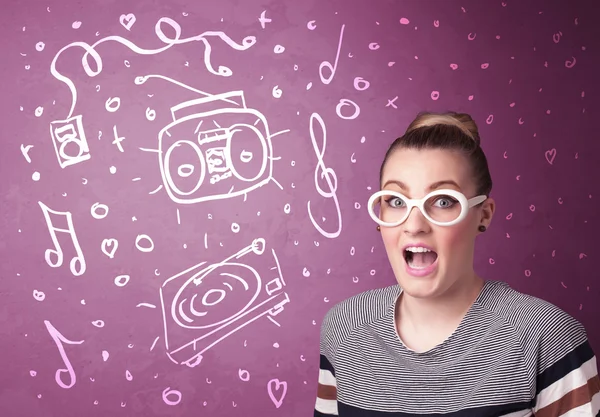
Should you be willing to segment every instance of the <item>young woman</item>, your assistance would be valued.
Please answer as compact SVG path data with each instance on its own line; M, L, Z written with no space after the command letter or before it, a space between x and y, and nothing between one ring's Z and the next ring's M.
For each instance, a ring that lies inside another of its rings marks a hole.
M403 136L393 142L386 155L380 171L381 191L376 192L369 201L369 212L382 236L387 255L398 284L365 292L337 304L325 316L321 331L319 382L314 416L336 415L352 417L397 416L510 417L600 416L600 384L596 359L581 324L556 306L537 298L518 292L503 282L484 280L473 271L475 237L490 227L496 204L490 196L492 181L475 122L466 114L448 113L442 114L422 113L413 121Z

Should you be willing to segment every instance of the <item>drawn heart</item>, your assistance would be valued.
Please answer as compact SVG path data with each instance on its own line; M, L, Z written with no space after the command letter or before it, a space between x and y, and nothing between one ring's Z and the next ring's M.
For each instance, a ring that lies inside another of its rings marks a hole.
M287 392L287 382L283 381L279 381L276 377L268 382L268 393L271 400L278 409L281 406ZM275 398L275 393L281 389L281 393L279 399Z
M124 14L120 16L120 21L121 25L125 27L129 32L137 19L133 13L130 13L126 15Z
M556 149L554 148L545 152L545 157L548 163L552 165L557 153Z
M105 239L103 240L101 248L102 252L110 258L114 258L115 253L118 247L118 241L115 239L110 238L112 239Z

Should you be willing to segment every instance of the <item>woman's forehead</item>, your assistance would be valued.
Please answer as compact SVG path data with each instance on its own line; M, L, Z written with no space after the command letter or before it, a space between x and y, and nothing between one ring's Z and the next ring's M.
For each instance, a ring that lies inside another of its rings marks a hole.
M391 154L384 168L382 178L382 188L399 188L408 191L427 191L433 188L450 188L465 192L473 182L470 166L465 156L458 153L446 150L423 150L401 149Z

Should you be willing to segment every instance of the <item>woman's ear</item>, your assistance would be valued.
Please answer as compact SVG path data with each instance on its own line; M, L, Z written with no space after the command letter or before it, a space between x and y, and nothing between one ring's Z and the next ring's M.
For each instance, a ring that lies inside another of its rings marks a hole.
M484 201L480 213L480 218L479 223L489 228L496 208L495 201L493 198L490 197Z

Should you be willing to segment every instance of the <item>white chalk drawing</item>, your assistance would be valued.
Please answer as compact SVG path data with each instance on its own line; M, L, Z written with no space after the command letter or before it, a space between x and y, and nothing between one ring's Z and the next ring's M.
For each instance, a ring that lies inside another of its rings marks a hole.
M55 151L60 167L64 169L65 167L79 163L90 159L91 155L83 127L82 120L82 115L78 115L62 120L54 121L50 123L50 131Z
M126 15L122 14L119 19L121 24L126 30L130 31L132 27L135 23L136 22L136 18L134 14L130 13Z
M107 256L112 259L114 256L118 248L119 243L117 239L112 238L108 238L103 240L101 246L101 251Z
M261 25L262 29L265 29L266 27L266 23L271 23L272 21L272 19L266 17L266 11L263 11L258 19Z
M138 250L142 252L152 252L154 248L154 243L152 239L148 235L144 234L141 234L136 237L135 245Z
M155 26L155 33L164 46L154 49L144 49L127 39L120 36L107 36L90 45L86 42L76 41L65 46L57 52L52 61L50 71L55 78L68 86L72 98L69 112L65 120L57 120L50 123L50 130L60 167L64 168L90 159L91 155L86 138L82 121L82 115L74 115L78 95L76 87L72 80L58 71L56 67L57 62L62 53L71 48L79 47L85 51L81 61L83 69L89 77L94 77L100 74L103 68L103 63L100 53L95 49L101 44L113 41L123 45L135 53L142 55L153 55L158 54L176 45L200 41L204 46L204 53L203 58L206 69L212 74L225 77L231 76L233 72L227 66L219 66L215 70L211 60L211 45L207 39L218 38L235 50L244 51L256 44L256 36L247 36L239 43L233 40L222 31L207 31L195 36L185 38L181 37L181 26L171 18L163 17L158 20ZM131 14L121 16L120 22L129 31L135 20L135 16ZM118 101L113 103L114 99L110 99L110 106L107 101L107 110L115 112L118 107ZM174 37L170 38L162 30L164 24L175 32ZM94 63L89 63L91 58ZM121 148L117 140L116 144Z
M319 73L321 80L323 84L330 84L334 77L336 72L343 40L345 25L342 25L340 32L339 40L335 58L333 66L329 61L324 61L320 64L319 69ZM328 68L331 73L328 77L324 76L323 71L324 68ZM309 21L309 29L311 28Z
M72 388L76 382L76 375L70 361L65 352L63 343L70 344L81 344L85 341L71 341L64 337L48 320L44 320L44 323L49 333L57 347L62 360L66 368L58 369L55 374L55 381L61 388L68 389ZM68 373L70 381L67 383L63 382L61 375L64 373Z
M34 299L41 302L42 300L43 302L45 298L45 294L43 291L39 291L34 289L33 294Z
M20 148L22 154L28 163L31 163L31 159L28 153L30 149L34 147L34 145L30 145L24 146L26 145L21 144Z
M107 205L97 202L92 205L90 210L91 214L91 216L95 219L104 219L108 215L109 209Z
M231 198L244 195L272 181L279 187L284 188L273 178L273 154L272 139L288 130L271 133L265 116L256 109L247 108L243 91L233 91L215 95L204 92L162 75L148 75L136 77L135 84L142 85L150 79L161 79L205 96L175 105L170 109L173 120L158 133L158 149L139 148L144 151L158 153L159 167L162 177L164 187L172 201L179 204L191 204L214 200ZM159 187L150 194L160 191Z
M121 103L121 99L118 97L109 97L105 103L105 109L109 112L113 113L117 111L120 107Z
M315 219L312 213L310 199L307 203L307 208L310 219L313 225L324 237L331 238L337 238L340 234L342 230L342 218L340 206L337 195L337 176L335 172L332 168L326 166L323 160L326 148L326 140L327 136L325 123L321 116L317 113L313 113L310 118L310 124L309 126L311 139L314 151L317 157L317 164L314 173L314 182L317 192L323 197L327 199L333 199L337 215L337 229L333 232L328 232L321 227ZM317 142L314 125L316 119L322 130L322 147ZM319 178L324 179L327 185L327 190L324 190L319 183Z
M115 285L119 287L123 287L129 282L130 278L130 276L128 275L118 275L114 280Z
M64 254L56 233L64 233L70 236L76 254L71 258L70 264L70 269L73 275L78 276L82 275L86 270L86 262L75 231L71 212L62 212L53 210L40 201L38 203L42 210L44 217L53 245L53 249L47 249L45 252L45 260L50 267L56 268L61 266L64 258ZM56 216L63 216L66 220L67 228L56 227L51 219L51 215ZM56 256L56 261L52 261L52 256Z
M347 99L340 99L339 103L336 106L336 114L341 118L347 120L351 120L355 119L359 116L360 112L360 107L356 103L351 100ZM347 106L349 106L354 108L354 109L353 113L349 116L343 115L342 113L342 109Z
M273 318L282 312L290 299L284 288L286 284L275 251L271 248L272 265L265 265L264 255L266 242L263 238L257 238L252 243L221 262L209 264L202 262L183 271L167 279L160 288L160 296L164 325L165 347L169 358L175 363L194 367L200 364L204 353L220 342L246 326L264 317Z
M113 127L114 141L111 143L115 145L116 145L120 152L124 152L121 142L125 140L125 137L119 137L118 133L117 132L117 127L115 124Z
M162 398L165 403L166 404L170 406L174 406L180 403L182 398L182 394L181 392L177 390L173 390L169 387L168 387L163 390L162 394ZM169 396L174 397L176 398L174 399L170 399Z

